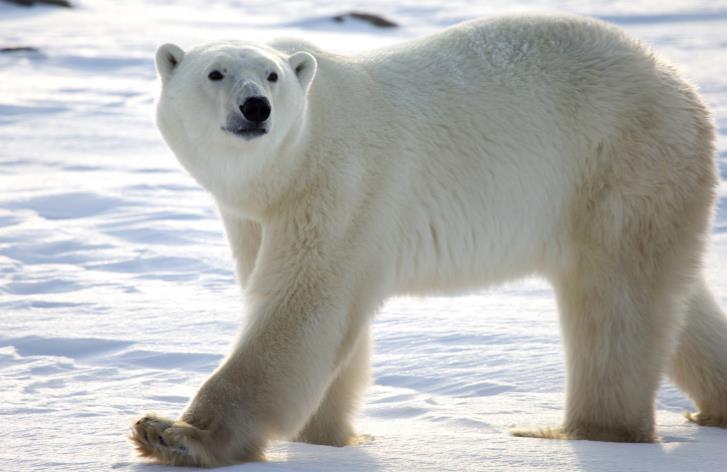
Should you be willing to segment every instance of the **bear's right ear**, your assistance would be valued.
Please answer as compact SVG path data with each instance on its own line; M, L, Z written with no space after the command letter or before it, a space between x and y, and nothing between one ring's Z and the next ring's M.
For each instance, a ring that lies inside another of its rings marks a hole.
M161 45L157 50L155 61L157 71L163 83L169 78L174 70L182 60L185 54L183 50L179 46L169 43Z

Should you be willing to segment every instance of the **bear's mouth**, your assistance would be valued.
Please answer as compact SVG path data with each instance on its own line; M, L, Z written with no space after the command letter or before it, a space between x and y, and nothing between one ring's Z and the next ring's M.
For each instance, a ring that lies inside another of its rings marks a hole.
M228 133L233 134L242 138L248 140L261 136L267 133L267 129L264 127L237 127L233 128L227 127L222 127L222 130Z

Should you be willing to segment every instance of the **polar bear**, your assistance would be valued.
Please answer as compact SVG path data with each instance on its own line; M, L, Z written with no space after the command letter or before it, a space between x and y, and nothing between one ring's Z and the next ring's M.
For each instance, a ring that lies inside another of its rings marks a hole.
M727 427L727 320L703 281L700 268L718 181L714 157L714 132L710 116L694 88L645 46L614 27L591 19L552 16L517 16L470 21L427 37L355 56L334 55L299 41L287 40L261 45L238 41L216 42L185 51L169 43L157 49L156 64L162 84L156 118L164 138L185 168L216 199L246 295L248 320L230 354L203 385L177 421L149 414L134 423L131 436L141 454L169 464L214 466L261 459L267 443L276 437L341 447L356 439L350 419L369 376L369 334L372 315L385 298L395 294L463 291L535 273L553 283L558 303L566 352L568 377L565 419L561 427L512 431L517 436L638 442L655 441L654 399L663 372L690 396L700 411L688 418L699 424Z

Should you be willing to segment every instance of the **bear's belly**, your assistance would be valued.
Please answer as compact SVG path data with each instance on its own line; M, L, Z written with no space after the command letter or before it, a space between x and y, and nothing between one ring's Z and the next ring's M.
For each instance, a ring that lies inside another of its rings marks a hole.
M455 176L455 182L440 181L435 185L421 186L411 196L398 229L397 255L394 259L398 293L453 292L475 289L531 274L545 274L553 264L564 257L560 252L566 233L568 211L576 181L563 173L554 173L538 166L534 161L528 170L502 168L494 171L492 164L478 172L470 167L468 171Z

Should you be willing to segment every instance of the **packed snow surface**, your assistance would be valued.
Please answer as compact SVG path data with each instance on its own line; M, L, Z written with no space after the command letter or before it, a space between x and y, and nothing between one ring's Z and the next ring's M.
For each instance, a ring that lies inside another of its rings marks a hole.
M38 52L0 53L0 424L0 471L67 470L167 470L136 459L126 438L133 417L150 410L174 417L226 352L244 315L222 226L210 198L179 166L153 125L153 101L158 89L152 62L156 45L173 41L185 47L220 38L268 39L278 36L303 36L332 51L351 52L430 33L461 20L514 11L590 14L616 23L678 65L699 86L717 121L720 174L727 179L727 4L723 1L501 0L474 5L465 0L367 2L365 8L349 2L249 0L179 1L149 0L76 0L77 9L0 5L0 47L33 46ZM504 471L513 470L590 471L727 471L727 431L688 424L681 415L691 403L671 385L665 382L657 400L657 425L663 441L655 444L619 444L515 438L508 434L509 426L554 425L563 417L565 372L553 293L544 281L528 280L466 296L390 300L375 320L374 380L357 423L368 439L361 447L334 448L281 442L271 446L267 462L230 467L246 471ZM723 183L705 272L722 305L727 307L727 188ZM362 8L397 21L402 27L386 30L355 22L332 23L330 16Z

